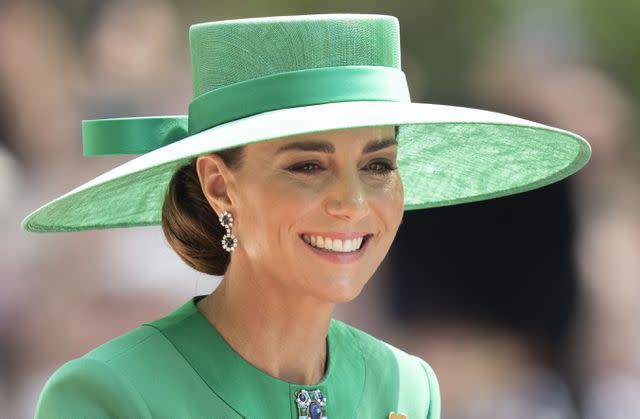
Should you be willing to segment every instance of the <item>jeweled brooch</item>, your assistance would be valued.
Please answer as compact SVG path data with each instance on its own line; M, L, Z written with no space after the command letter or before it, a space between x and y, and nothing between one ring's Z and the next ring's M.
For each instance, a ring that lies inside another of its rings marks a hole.
M326 398L319 389L310 391L304 390L300 390L295 393L296 398L295 401L298 413L298 419L327 419L326 412Z

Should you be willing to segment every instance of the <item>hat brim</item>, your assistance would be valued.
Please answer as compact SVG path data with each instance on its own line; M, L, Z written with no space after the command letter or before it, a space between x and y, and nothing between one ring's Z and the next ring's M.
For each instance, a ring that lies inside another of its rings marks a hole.
M331 103L271 111L230 122L204 131L135 158L99 176L39 208L23 220L22 229L34 232L62 232L120 227L155 225L161 223L161 211L167 187L175 171L198 155L276 138L315 132L370 126L399 125L397 164L405 190L404 208L410 210L464 203L519 193L549 184L567 177L585 165L591 154L590 146L584 139L573 133L504 114L476 109L432 104L366 101Z

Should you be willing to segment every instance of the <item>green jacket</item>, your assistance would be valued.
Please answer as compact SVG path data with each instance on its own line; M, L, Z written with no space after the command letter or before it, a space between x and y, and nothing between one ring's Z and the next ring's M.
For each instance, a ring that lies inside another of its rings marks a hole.
M305 386L279 380L252 366L234 351L196 308L197 296L166 317L137 328L93 350L82 357L68 362L55 372L45 385L36 409L36 418L278 418L298 418L295 396L297 390L320 390L326 398L326 418L331 419L359 418L386 419L392 411L405 413L409 419L419 418L440 419L440 398L437 380L431 368L421 359L407 354L363 332L334 319L328 331L328 363L326 375L317 385Z

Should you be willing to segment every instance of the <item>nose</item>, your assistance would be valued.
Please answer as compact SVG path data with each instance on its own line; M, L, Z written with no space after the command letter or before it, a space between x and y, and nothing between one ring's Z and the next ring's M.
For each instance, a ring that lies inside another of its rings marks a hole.
M336 176L329 190L329 194L326 200L325 208L327 213L333 216L347 220L357 220L368 214L370 209L366 197L365 188L356 170L342 173L341 175Z

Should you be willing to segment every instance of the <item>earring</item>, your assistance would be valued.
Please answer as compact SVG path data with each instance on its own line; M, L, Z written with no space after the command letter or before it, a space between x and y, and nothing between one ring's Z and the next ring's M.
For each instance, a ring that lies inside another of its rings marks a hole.
M219 218L221 225L226 228L226 233L223 237L221 241L223 248L229 252L232 252L237 246L238 241L236 237L232 234L231 229L233 222L233 217L231 213L225 211Z

